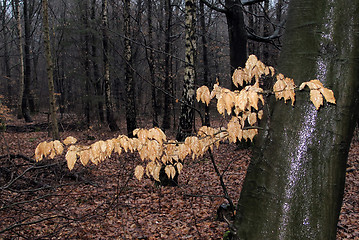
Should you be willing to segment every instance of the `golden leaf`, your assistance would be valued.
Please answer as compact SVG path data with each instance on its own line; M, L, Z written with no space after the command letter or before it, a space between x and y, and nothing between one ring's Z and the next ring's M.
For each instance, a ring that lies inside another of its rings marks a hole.
M155 167L156 167L156 163L154 161L150 161L150 163L149 161L146 167L146 174L148 177L153 176L153 172Z
M196 94L196 98L198 102L201 101L207 105L208 106L210 102L211 99L210 92L207 86L203 86L199 88L198 87Z
M291 100L292 102L292 106L294 105L295 99L295 90L294 92L295 87L296 87L294 82L293 79L287 78L285 78L283 74L278 74L277 76L277 80L273 87L273 89L275 93L276 99L279 100L282 98L283 98L286 103L287 100Z
M217 104L217 110L222 116L225 112L226 106L225 101L223 97L223 95L220 95L222 96L218 99Z
M243 86L243 82L246 77L247 77L245 73L242 69L243 68L239 68L235 70L232 76L232 79L233 83L236 87L241 86Z
M223 97L224 102L224 106L226 110L228 115L231 115L232 109L234 106L234 96L232 92L228 91L229 92L224 93L222 99Z
M64 149L62 143L60 141L56 140L53 142L53 147L57 155L61 155L62 154Z
M319 90L311 90L310 93L310 99L313 103L317 110L319 109L319 108L323 103L323 97L320 92Z
M228 132L228 137L229 141L235 143L239 137L241 133L241 127L240 125L237 117L232 117L232 118L228 124L227 126Z
M178 173L180 174L183 168L183 167L182 163L178 162L174 165L178 168L177 169Z
M252 126L257 122L257 114L254 112L250 113L250 114L247 119L249 124Z
M77 139L71 136L68 136L64 141L63 139L63 143L67 146L68 145L75 144L77 141Z
M178 149L178 156L180 160L184 160L186 156L190 154L191 153L191 149L188 145L184 144L179 144Z
M51 154L52 149L53 147L53 143L51 142L46 142L45 140L45 144L43 146L43 153L44 157L46 157Z
M165 172L168 177L168 178L173 179L176 173L176 172L175 168L171 165L167 165L165 168Z
M261 111L258 111L258 119L262 119L264 113L263 110L259 110Z
M71 170L73 169L77 159L77 152L76 150L72 150L68 149L70 150L66 153L65 158L67 160L67 164L70 171Z
M235 99L235 112L237 116L238 116L240 112L244 111L247 105L248 101L248 92L244 89L243 89L238 93L240 94L236 94Z
M151 128L148 133L148 138L153 139L154 139L161 145L164 143L162 142L167 140L165 133L159 128L157 127L153 128Z
M39 143L36 148L35 151L35 160L37 161L41 161L43 158L45 145L48 143L45 141L40 143Z
M252 54L252 55L249 56L246 62L245 67L247 69L250 71L254 68L252 67L255 67L256 63L257 65L258 60L256 56Z
M158 164L157 163L153 169L152 176L155 180L160 182L159 175L160 175L160 171L162 166Z
M90 150L86 149L88 150L84 150L80 152L79 152L78 156L79 155L80 162L81 162L83 166L86 166L88 163L90 159Z
M319 89L322 94L326 100L326 101L331 103L336 104L336 99L335 99L333 91L329 89L322 87L324 88L321 88Z
M144 170L143 166L139 165L137 165L135 169L135 173L134 174L136 178L137 178L140 182L144 174Z

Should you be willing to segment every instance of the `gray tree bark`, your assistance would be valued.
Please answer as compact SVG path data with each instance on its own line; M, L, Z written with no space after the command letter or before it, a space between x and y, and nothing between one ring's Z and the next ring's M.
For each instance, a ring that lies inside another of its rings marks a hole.
M165 2L165 20L166 24L165 39L165 67L164 65L165 70L164 89L166 93L171 93L172 78L171 73L172 75L171 68L172 63L171 52L171 45L172 23L172 11L171 0L164 0ZM171 101L171 97L167 94L164 95L163 120L162 123L162 128L165 129L169 129L171 121L170 122L171 116L170 111Z
M30 106L30 96L31 74L31 60L30 55L31 33L30 31L31 25L28 6L28 0L24 0L23 2L24 22L24 35L25 39L24 44L24 87L22 97L22 117L24 117L25 121L28 122L32 122L32 117L31 119L29 104Z
M264 129L257 139L253 158L249 167L239 202L234 225L236 233L234 239L335 239L339 214L343 195L348 151L357 117L359 79L359 14L359 1L339 0L291 0L283 48L279 63L279 71L295 80L297 87L301 82L318 78L327 87L333 90L337 101L336 105L326 103L317 111L309 99L309 91L298 92L294 108L282 102L275 102L268 115L270 120L266 122Z
M127 93L126 100L126 114L127 132L129 137L133 137L133 130L137 129L136 116L135 98L134 91L133 66L132 65L132 48L130 40L131 36L131 23L130 0L124 0L124 18L125 46L124 55L126 63L125 70L126 92Z
M48 83L49 93L49 103L50 121L51 133L52 137L54 140L59 139L59 132L57 119L56 114L56 104L54 87L53 72L53 64L51 52L50 41L49 27L48 12L48 1L46 0L42 0L43 20L43 24L44 44L45 52L47 68Z
M14 0L13 3L13 9L17 24L18 45L19 51L19 62L20 68L19 85L19 89L18 93L19 93L17 101L17 118L19 119L23 118L22 108L22 104L24 89L24 56L23 45L24 47L23 39L22 28L20 11L20 7L19 0Z
M106 117L108 125L111 131L116 131L119 129L117 125L116 120L114 116L112 99L111 98L110 76L109 54L109 49L108 44L109 42L107 29L108 25L108 2L107 0L103 0L102 3L102 22L103 32L102 30L103 38L103 50L104 72L104 83L105 97L106 113Z

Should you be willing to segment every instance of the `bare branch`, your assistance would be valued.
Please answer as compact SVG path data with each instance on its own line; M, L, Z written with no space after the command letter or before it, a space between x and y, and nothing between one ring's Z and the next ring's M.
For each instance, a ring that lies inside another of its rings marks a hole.
M254 33L252 29L246 28L248 35L248 39L259 42L271 42L275 39L277 39L281 37L282 36L281 32L281 28L282 30L285 23L285 20L283 20L277 27L274 32L269 36L265 36L267 37L260 36Z
M263 2L266 0L241 0L242 5L245 6L251 5L254 4L261 2Z
M227 10L223 8L220 8L216 6L212 3L210 3L206 0L201 0L201 2L202 2L208 7L218 12L225 13L227 13Z

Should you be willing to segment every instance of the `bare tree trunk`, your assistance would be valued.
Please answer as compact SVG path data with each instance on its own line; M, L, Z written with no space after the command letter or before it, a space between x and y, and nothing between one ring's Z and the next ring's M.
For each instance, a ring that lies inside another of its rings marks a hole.
M11 74L10 62L9 51L8 27L6 23L7 19L6 17L7 5L7 1L3 0L2 4L2 10L1 8L2 16L2 24L3 40L3 44L4 54L3 52L4 60L4 73L7 80L7 90L8 98L10 101L10 105L12 102L12 97L11 99L12 93Z
M129 137L133 137L133 130L137 129L136 118L136 109L135 105L134 86L133 74L132 57L132 48L130 40L131 36L131 23L130 18L131 20L130 5L130 0L124 0L124 18L125 46L124 55L126 62L125 70L126 88L127 95L126 98L126 114L127 132Z
M31 68L30 47L31 41L30 37L31 33L30 30L31 24L29 14L28 4L28 0L24 0L23 2L24 22L25 35L24 52L24 88L22 102L22 115L24 118L26 122L32 122L32 118L31 118L29 106L30 96L31 73Z
M107 29L108 25L108 4L107 0L103 0L102 3L103 17L102 21L103 25L103 50L104 72L104 82L105 94L106 116L108 125L111 131L117 131L118 127L114 116L112 99L111 98L110 77L109 55L108 40L108 33Z
M51 134L53 139L59 139L59 133L57 120L56 113L56 104L54 87L53 72L53 64L51 52L50 41L49 27L48 14L48 1L46 0L42 0L43 20L43 25L44 43L46 59L49 90L49 106L50 118Z
M183 89L182 100L184 103L181 107L181 112L178 131L176 137L178 141L182 141L193 133L194 113L193 106L194 102L195 92L194 87L196 74L195 69L195 57L197 48L196 47L196 39L195 35L196 25L195 23L196 19L196 6L194 0L186 0L185 5L186 16L185 23L186 34L185 45L186 50L185 57L185 63L184 84Z
M24 89L24 59L23 44L24 46L23 40L22 27L21 23L20 6L19 0L14 0L13 3L13 8L14 14L16 18L17 24L18 43L19 53L20 70L19 85L19 89L18 94L19 92L17 103L17 118L21 119L22 117L23 119L22 104Z
M228 28L229 38L230 57L230 61L231 73L238 67L244 67L247 59L247 33L245 29L243 13L242 6L240 0L225 0L226 12L226 16ZM233 90L235 87L232 83Z
M359 1L325 0L291 0L290 3L283 48L281 54L278 68L281 73L294 79L297 86L311 79L318 79L327 87L332 89L336 98L336 105L326 103L317 111L309 99L309 91L297 93L295 107L277 101L271 107L269 121L264 124L264 129L256 140L254 154L247 172L240 198L234 225L236 234L235 239L336 239L337 224L343 197L348 152L358 116L359 65L358 61L359 55Z
M153 127L157 127L159 126L158 121L158 103L156 89L155 69L154 65L155 59L154 61L153 48L153 39L152 12L152 2L151 0L147 0L148 14L147 13L148 27L148 45L149 49L146 49L147 59L149 67L150 72L150 76L152 87L151 85L152 111L152 123Z
M88 4L88 0L82 0L80 5L80 9L83 24L85 29L84 32L82 51L83 58L83 62L85 73L85 112L87 127L89 127L91 123L91 110L92 102L90 86L91 81L90 62L90 49L89 44L90 38L89 33Z
M172 13L171 0L165 0L165 19L166 23L165 40L165 70L164 89L166 93L164 96L164 102L163 115L162 128L165 129L169 129L170 127L171 114L170 113L171 99L169 95L167 95L171 93L171 77L172 79L171 72L171 67L172 63L171 54L171 45L172 23Z
M201 16L200 19L202 40L203 56L204 74L203 72L204 84L205 86L210 87L209 85L209 81L208 76L209 72L208 53L207 40L206 33L207 35L205 19L204 3L201 0L200 2L200 12ZM205 120L204 124L207 126L210 126L210 119L209 112L209 108L206 104L205 107Z
M97 38L95 33L95 29L96 13L95 11L96 7L96 0L92 0L91 11L91 18L92 22L91 26L92 32L92 44L91 48L92 52L92 60L94 79L94 85L96 97L96 103L97 105L100 122L103 123L104 121L103 100L102 80L100 76L100 72L98 64L97 45Z

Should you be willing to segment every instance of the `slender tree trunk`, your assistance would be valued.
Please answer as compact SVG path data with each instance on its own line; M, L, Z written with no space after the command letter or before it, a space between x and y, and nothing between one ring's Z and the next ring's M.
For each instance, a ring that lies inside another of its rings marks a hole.
M29 106L30 95L31 73L31 68L30 47L31 41L30 34L31 34L30 30L31 24L29 14L28 4L28 0L23 0L24 24L25 35L24 52L24 88L22 102L22 115L24 118L26 122L32 122L32 118L31 118Z
M49 92L49 106L50 118L51 134L53 139L59 139L59 133L57 120L56 113L56 104L54 87L53 72L53 63L51 54L50 41L49 27L48 14L48 1L46 0L42 0L43 20L43 25L44 43L46 59L47 67L48 82Z
M129 137L133 137L133 130L137 129L136 118L135 98L134 93L134 86L132 62L132 48L130 40L131 36L131 23L130 18L131 20L130 5L130 0L124 0L124 21L125 43L125 50L124 54L126 62L125 70L126 88L127 95L126 100L126 114L127 132Z
M19 119L23 118L22 105L23 96L24 90L24 59L23 44L24 46L23 40L22 27L21 23L20 6L19 0L14 0L13 3L13 8L17 23L17 29L18 41L20 69L19 85L19 89L18 94L19 92L17 103L17 118Z
M181 112L178 131L176 137L178 141L182 141L193 133L194 113L193 108L195 93L194 87L195 81L195 57L197 48L196 47L196 38L195 34L196 26L195 22L196 20L196 6L194 0L186 0L185 4L186 10L185 28L186 33L185 46L186 50L185 55L185 64L184 83L182 97L182 101L186 104L182 104L181 108Z
M158 121L158 103L156 90L155 69L154 65L155 59L154 61L153 46L153 39L152 12L152 2L151 0L147 0L148 13L147 17L148 25L148 43L149 49L146 49L148 65L149 65L150 75L151 81L152 87L151 85L152 111L152 123L153 127L157 127L159 126Z
M92 44L91 48L92 52L92 60L94 79L94 85L97 105L100 122L103 123L104 121L103 101L102 80L100 76L100 72L98 64L97 45L97 38L95 32L96 11L95 13L96 5L96 0L92 0L91 9L91 17L92 25L91 23L92 31Z
M200 0L200 12L201 16L200 18L202 41L203 54L202 52L203 60L204 71L203 75L204 85L210 88L209 84L208 73L209 75L209 70L208 53L207 40L206 33L207 35L205 19L204 3ZM205 107L205 120L204 124L207 126L210 126L209 107L206 104Z
M109 53L108 42L108 33L107 29L108 25L108 2L107 0L103 0L102 3L103 17L102 21L103 25L103 49L104 71L104 82L105 94L106 116L108 125L111 131L117 131L118 127L114 116L112 99L111 98L110 77Z
M2 20L2 24L3 42L3 47L4 51L3 55L4 61L4 74L7 80L7 93L9 97L8 98L10 101L10 105L11 103L12 90L11 77L11 72L10 63L9 50L8 27L6 22L7 20L6 16L7 6L7 1L3 0L2 4L2 12L1 16Z
M163 120L162 124L162 128L165 129L169 129L170 127L170 123L171 115L170 113L171 99L168 93L171 93L171 67L172 63L171 54L171 45L172 23L172 11L171 0L165 0L165 19L166 23L165 40L165 71L164 88L166 92L164 96Z
M88 20L88 0L82 0L80 6L81 15L83 24L85 29L84 32L83 45L82 47L83 61L85 73L85 112L87 127L89 127L91 122L91 108L92 102L90 86L91 81L90 62L90 48L89 43L90 39L89 32L89 28L90 28Z
M301 82L318 78L327 87L333 89L337 105L324 103L318 112L310 101L308 91L297 93L297 97L295 107L276 101L270 113L270 120L265 124L263 132L258 136L253 158L249 167L239 202L234 225L236 229L235 239L336 239L337 223L343 198L347 156L357 118L359 81L359 1L339 0L291 0L283 47L279 63L279 71L295 80L297 87Z

